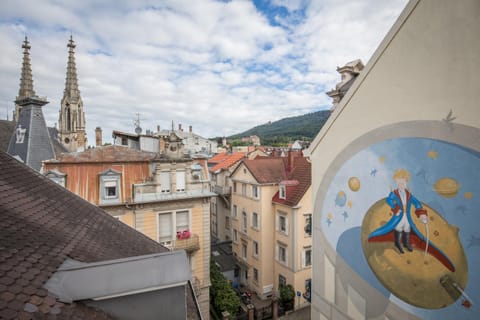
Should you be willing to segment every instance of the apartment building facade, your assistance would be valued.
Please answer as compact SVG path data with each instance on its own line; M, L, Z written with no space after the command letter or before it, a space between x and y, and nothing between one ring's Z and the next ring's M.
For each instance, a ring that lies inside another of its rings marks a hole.
M311 230L306 225L307 218L311 217L310 164L305 158L290 153L287 158L258 158L254 160L243 160L234 171L231 176L232 182L232 245L237 267L235 283L241 286L245 286L256 293L260 298L269 298L276 295L280 286L290 284L300 293L300 298L296 301L295 308L309 302L309 288L311 269L311 233L304 230Z
M44 162L45 175L85 199L97 205L118 219L172 250L186 250L192 274L192 281L204 320L209 318L209 292L210 280L209 276L210 258L210 200L214 195L210 190L210 182L205 158L192 158L183 154L181 141L172 136L169 140L165 141L163 153L151 153L115 145L91 149L81 153L64 154L56 160Z
M231 218L231 199L232 185L230 176L231 174L239 163L244 157L244 153L238 152L234 153L220 153L208 160L209 172L210 172L212 189L211 189L217 196L211 199L211 229L212 241L219 242L227 241L232 239Z

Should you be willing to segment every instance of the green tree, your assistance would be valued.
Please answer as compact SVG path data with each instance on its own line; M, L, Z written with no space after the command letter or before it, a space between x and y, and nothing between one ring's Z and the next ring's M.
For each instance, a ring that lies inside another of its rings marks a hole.
M295 291L292 285L288 284L286 285L281 285L279 289L280 293L280 300L285 309L286 310L292 310L294 305Z
M210 271L211 286L210 291L210 300L217 314L222 314L220 313L227 310L230 314L232 319L234 319L238 312L240 305L240 300L239 298L226 278L223 276L213 260L211 258Z

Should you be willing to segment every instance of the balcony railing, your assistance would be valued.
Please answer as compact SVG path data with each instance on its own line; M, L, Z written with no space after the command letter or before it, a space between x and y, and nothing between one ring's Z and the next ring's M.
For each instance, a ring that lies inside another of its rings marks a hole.
M199 236L195 234L191 234L189 238L183 239L178 239L178 238L173 241L172 242L172 249L175 250L179 250L183 249L187 251L188 252L192 252L200 249L199 238Z
M231 193L231 187L229 186L223 186L217 185L214 187L214 191L216 194L223 195L230 195Z

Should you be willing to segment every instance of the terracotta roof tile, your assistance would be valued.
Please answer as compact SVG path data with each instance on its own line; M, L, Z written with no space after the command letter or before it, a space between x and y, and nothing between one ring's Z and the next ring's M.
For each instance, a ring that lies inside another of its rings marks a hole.
M311 185L311 164L306 158L302 157L293 157L293 168L288 174L288 180L298 181L298 184L292 184L286 183L286 199L280 199L278 191L275 195L271 201L282 204L289 206L293 206L297 205ZM284 160L287 165L288 165L288 160Z
M244 153L239 152L235 152L224 157L214 166L208 170L213 173L218 171L219 170L225 169L229 168L234 165L242 159L244 158Z
M5 153L0 151L0 219L0 319L54 319L110 319L108 315L101 311L86 306L81 303L60 304L43 286L50 277L68 257L84 262L94 262L168 251L164 247L112 217L101 209L89 203L35 171L22 164Z

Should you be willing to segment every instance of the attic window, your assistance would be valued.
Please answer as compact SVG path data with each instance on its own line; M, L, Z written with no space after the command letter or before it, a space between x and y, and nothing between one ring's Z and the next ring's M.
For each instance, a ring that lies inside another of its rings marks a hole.
M286 199L286 186L284 185L279 185L279 198L282 199Z
M120 203L120 184L121 174L111 169L103 172L99 174L100 186L100 204L105 204Z

